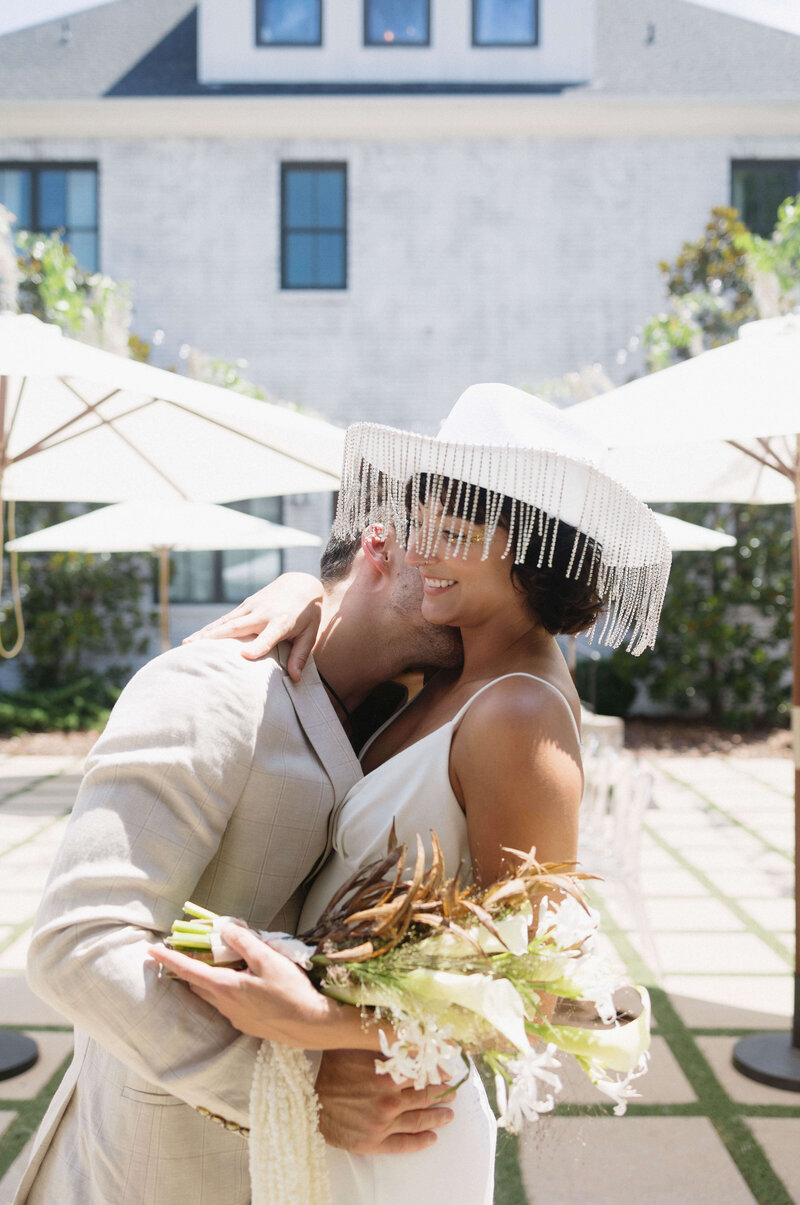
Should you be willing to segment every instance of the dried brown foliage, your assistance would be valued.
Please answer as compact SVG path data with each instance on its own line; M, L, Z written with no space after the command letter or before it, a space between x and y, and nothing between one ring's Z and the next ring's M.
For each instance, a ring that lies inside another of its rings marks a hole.
M471 940L467 927L477 921L501 941L494 918L527 902L533 904L548 891L567 892L584 902L577 881L593 877L575 871L575 863L538 863L533 848L528 853L507 848L505 852L518 863L508 876L486 887L466 883L460 870L453 878L446 878L442 850L435 832L431 831L433 857L428 870L422 838L417 833L416 854L410 877L405 877L407 846L398 844L393 829L386 856L357 871L334 895L315 927L302 935L303 940L315 946L328 962L365 961L387 953L405 938L412 926L430 929L446 928Z

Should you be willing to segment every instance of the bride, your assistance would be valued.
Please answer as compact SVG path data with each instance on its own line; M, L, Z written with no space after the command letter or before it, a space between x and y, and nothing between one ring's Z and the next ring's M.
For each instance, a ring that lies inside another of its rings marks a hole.
M555 636L600 627L600 637L617 646L630 631L629 647L636 653L653 642L669 567L669 550L651 511L597 468L598 452L565 416L532 396L502 385L477 385L464 393L434 439L371 424L355 425L348 433L335 533L354 535L373 521L388 523L407 535L407 560L420 571L424 618L461 629L464 657L461 670L439 672L399 714L375 734L360 755L364 774L333 819L333 853L309 891L299 930L313 926L332 895L358 868L383 855L393 823L400 841L414 847L417 832L429 843L432 828L440 839L448 875L464 864L479 881L489 883L505 872L503 848L535 849L539 861L575 861L582 782L578 697ZM319 995L299 969L245 933L232 939L248 961L248 973L203 966L171 951L156 956L244 1032L307 1049L378 1049L377 1026L363 1026L358 1011ZM446 1197L476 1205L492 1202L495 1122L474 1068L453 1103L454 1120L428 1149L398 1159L388 1155L358 1155L326 1147L333 1201L340 1205L407 1205L410 1190L417 1205L439 1205ZM243 633L235 621L222 626L222 636Z

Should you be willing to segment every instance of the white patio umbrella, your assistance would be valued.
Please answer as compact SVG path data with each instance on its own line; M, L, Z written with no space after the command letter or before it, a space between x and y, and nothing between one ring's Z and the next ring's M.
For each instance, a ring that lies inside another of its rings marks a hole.
M724 532L685 521L673 516L657 514L656 518L668 539L672 552L685 551L714 551L735 545L737 538Z
M0 315L0 496L5 499L113 502L140 499L226 502L252 497L337 489L344 432L326 421L89 347L63 336L58 328L28 316Z
M228 501L290 493L335 490L338 486L344 431L325 421L92 348L63 336L59 328L26 315L0 314L0 540L3 532L7 500L10 535L14 535L14 500L115 502L138 499ZM13 555L11 575L19 637L9 651L0 644L0 656L9 657L19 652L24 636Z
M794 616L792 722L794 737L796 855L800 830L800 559L797 552L800 529L800 315L749 323L740 329L739 340L570 408L570 414L612 450L606 467L648 501L711 500L748 502L791 502L794 507ZM734 1050L734 1066L750 1078L792 1091L800 1091L800 978L796 965L794 1014L791 1034L758 1034L741 1040ZM800 932L800 866L795 858L796 932Z
M88 553L152 552L159 559L159 591L162 649L169 649L169 556L171 551L233 549L276 549L295 546L320 546L321 540L314 535L214 504L176 501L165 503L120 503L99 509L10 541L6 547L16 552L72 551Z

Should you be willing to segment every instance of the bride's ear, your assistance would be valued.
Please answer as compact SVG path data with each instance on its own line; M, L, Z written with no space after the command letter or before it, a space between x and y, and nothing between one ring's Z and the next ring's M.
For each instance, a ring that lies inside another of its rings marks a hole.
M369 563L378 573L385 575L389 574L392 551L396 546L392 533L388 531L384 525L379 523L374 523L362 533L361 542L362 549Z

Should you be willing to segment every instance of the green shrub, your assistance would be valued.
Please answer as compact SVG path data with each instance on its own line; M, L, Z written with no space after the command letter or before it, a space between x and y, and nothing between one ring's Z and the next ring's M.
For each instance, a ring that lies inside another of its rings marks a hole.
M760 725L786 725L789 713L790 681L792 515L790 506L738 506L697 503L671 507L671 511L683 519L707 526L725 527L737 537L737 546L714 553L683 552L675 554L655 649L634 658L620 649L609 659L621 675L645 686L651 699L672 714L698 713L713 722L732 729L745 729Z
M57 689L22 690L0 694L0 734L17 735L37 731L79 731L104 728L110 711L120 692L120 688L112 686L106 679L95 673L91 673L68 685Z
M131 660L147 653L156 616L142 604L153 577L149 558L114 555L85 555L61 552L20 557L19 563L21 600L26 633L17 661L23 688L0 693L0 732L13 733L42 730L73 730L102 726L131 670ZM18 528L23 531L46 527L67 517L63 505L18 504ZM0 634L6 649L15 642L16 627L11 600L6 597L0 611Z
M623 717L627 716L637 693L636 684L624 663L619 663L612 657L607 658L580 658L576 666L576 685L582 700L592 706L598 714Z

